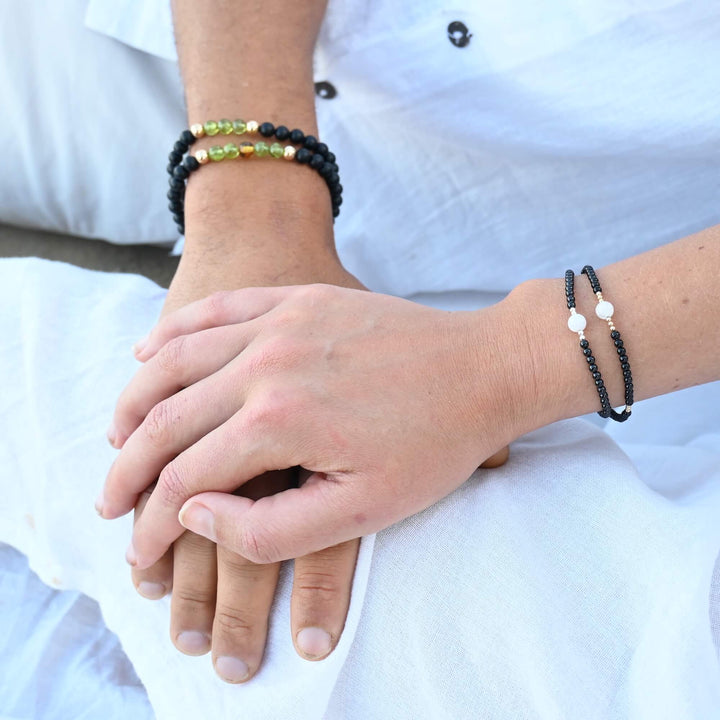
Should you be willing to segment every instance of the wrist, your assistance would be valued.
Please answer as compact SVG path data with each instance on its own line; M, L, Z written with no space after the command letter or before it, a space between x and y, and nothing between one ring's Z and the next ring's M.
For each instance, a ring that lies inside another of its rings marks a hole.
M563 278L528 280L514 289L503 302L512 316L518 318L523 327L517 340L527 361L519 371L520 381L530 388L535 406L525 422L529 431L557 421L599 411L601 406L596 387L581 349L577 334L569 330L567 324L569 313L566 303ZM586 278L576 277L575 290L578 311L589 320L585 332L613 405L623 405L620 401L624 394L622 374L618 366L617 354L605 324L597 320L594 311L596 299Z

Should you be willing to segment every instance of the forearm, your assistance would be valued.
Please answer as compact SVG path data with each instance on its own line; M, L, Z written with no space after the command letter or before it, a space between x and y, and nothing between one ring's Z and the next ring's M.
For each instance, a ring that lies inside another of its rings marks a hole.
M243 2L209 0L201 6L189 0L173 0L173 13L180 66L185 87L189 123L224 118L266 121L300 128L307 133L317 134L312 67L313 50L327 0ZM291 263L293 254L333 251L330 199L325 184L317 174L294 163L244 161L218 163L193 174L188 184L185 205L187 252L241 265L259 253L270 256L276 246ZM193 147L199 148L217 143L217 138L204 138ZM268 232L258 233L257 228L266 228Z
M720 262L720 227L714 227L700 233L597 270L604 297L616 307L613 319L623 338L632 370L636 401L695 385L720 379ZM511 294L508 302L514 313L521 313L526 325L524 351L534 360L517 373L532 372L530 383L537 394L538 412L544 423L599 410L598 394L578 344L578 336L567 328L568 311L565 303L563 278L526 282ZM596 298L586 277L578 274L575 281L576 308L588 321L585 333L614 406L623 406L624 386L618 355L611 339L608 325L595 315Z

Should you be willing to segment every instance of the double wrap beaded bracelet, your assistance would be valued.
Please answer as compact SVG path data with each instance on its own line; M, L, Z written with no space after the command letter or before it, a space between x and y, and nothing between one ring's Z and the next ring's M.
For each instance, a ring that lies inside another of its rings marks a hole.
M631 415L634 398L634 389L631 370L623 339L613 322L614 306L603 298L602 290L596 274L591 265L585 265L580 273L587 276L597 300L595 311L597 317L607 322L610 329L610 335L617 352L623 374L625 393L625 407L620 413L612 408L604 381L584 332L587 325L587 319L577 312L574 291L574 272L568 269L565 274L565 290L567 305L570 312L568 328L579 335L581 349L586 360L597 390L602 409L597 413L604 418L610 418L618 422L624 422Z
M339 215L343 188L340 182L339 171L335 156L324 143L298 129L291 130L282 125L276 127L270 122L259 123L252 121L222 119L194 125L182 132L169 155L168 171L170 188L168 192L169 208L180 233L184 235L184 202L186 183L190 175L203 165L211 162L256 156L260 158L283 159L305 165L316 171L326 182L331 198L333 219ZM265 138L274 138L279 141L269 144L263 140L253 143L245 141L239 144L232 142L197 151L194 155L186 155L191 147L200 137L222 135L241 135L258 133ZM285 140L291 144L281 145Z

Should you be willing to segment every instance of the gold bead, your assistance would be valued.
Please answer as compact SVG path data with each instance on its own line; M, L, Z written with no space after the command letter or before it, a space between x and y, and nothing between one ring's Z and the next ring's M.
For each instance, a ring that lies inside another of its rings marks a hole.
M603 299L602 292L597 292L596 295L598 299L598 301L602 301Z
M248 142L240 143L239 149L241 156L245 157L249 157L253 154L255 149L253 144Z
M247 133L253 133L258 132L259 127L259 123L253 120L246 122Z
M284 148L283 155L284 160L293 160L295 156L296 152L295 148L290 145Z
M197 123L190 126L190 130L195 138L202 138L205 134L204 125Z
M207 150L202 149L197 151L195 155L195 159L201 164L205 164L209 163L210 159Z

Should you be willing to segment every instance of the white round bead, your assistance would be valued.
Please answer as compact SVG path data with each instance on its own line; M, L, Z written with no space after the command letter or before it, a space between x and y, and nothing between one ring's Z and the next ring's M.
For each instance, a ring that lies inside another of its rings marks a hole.
M610 302L603 300L596 305L595 309L596 315L600 318L604 320L611 318L614 312L614 306Z
M583 315L579 314L572 314L568 320L568 326L571 331L576 332L580 332L584 330L587 324L586 319Z

